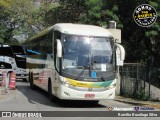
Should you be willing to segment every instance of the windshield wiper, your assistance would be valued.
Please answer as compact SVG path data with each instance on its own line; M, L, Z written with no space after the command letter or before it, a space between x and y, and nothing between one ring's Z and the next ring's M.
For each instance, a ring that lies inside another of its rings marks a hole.
M77 66L78 69L82 68L83 70L76 76L77 77L73 79L77 80L84 72L85 68L82 66Z

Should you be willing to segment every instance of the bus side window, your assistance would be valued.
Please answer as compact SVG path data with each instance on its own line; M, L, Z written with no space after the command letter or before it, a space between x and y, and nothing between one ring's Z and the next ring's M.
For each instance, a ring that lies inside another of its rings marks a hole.
M60 72L60 64L61 58L58 58L57 55L57 39L61 39L61 33L57 31L54 31L54 49L53 47L54 51L54 54L53 52L54 56L54 61L56 62L54 62L57 70Z

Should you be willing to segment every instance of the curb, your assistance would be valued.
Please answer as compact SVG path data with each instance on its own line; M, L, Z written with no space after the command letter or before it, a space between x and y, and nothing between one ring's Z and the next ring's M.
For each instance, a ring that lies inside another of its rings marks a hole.
M146 105L148 103L143 103L134 101L130 101L118 99L115 99L116 101L126 103L136 105Z
M126 103L131 104L137 106L151 107L153 107L157 109L160 109L160 102L144 101L138 101L134 99L129 98L125 98L121 97L122 98L116 98L115 101Z

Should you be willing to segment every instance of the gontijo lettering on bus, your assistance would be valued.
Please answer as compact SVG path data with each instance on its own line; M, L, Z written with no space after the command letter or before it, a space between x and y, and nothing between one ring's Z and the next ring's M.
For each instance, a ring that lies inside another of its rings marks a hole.
M94 88L107 87L114 81L110 80L112 81L98 82L85 82L73 80L74 79L65 78L66 81L70 83L69 84L74 86L81 87L86 87L86 88L90 87Z

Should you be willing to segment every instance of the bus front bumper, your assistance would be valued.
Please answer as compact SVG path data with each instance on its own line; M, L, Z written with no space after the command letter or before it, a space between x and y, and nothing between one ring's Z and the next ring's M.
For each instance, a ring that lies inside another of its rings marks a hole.
M114 99L115 97L115 87L111 89L103 91L80 91L72 89L63 85L59 85L60 90L59 88L57 91L57 97L61 99L65 99L78 100L95 100L110 99Z

